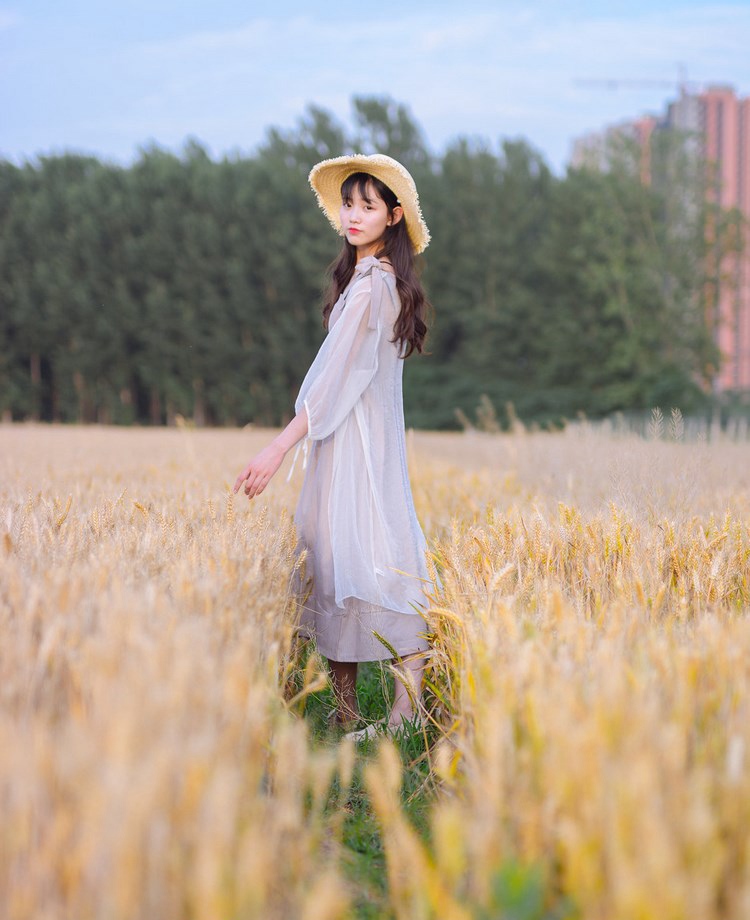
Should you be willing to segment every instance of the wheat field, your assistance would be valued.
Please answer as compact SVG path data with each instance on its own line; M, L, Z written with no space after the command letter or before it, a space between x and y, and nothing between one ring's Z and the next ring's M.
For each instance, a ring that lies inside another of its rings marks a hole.
M284 480L289 462L254 505L229 492L236 474L271 432L195 430L185 424L175 430L0 425L0 699L0 903L8 920L236 920L331 920L365 915L346 861L345 828L359 774L383 846L383 892L377 915L407 920L496 920L514 878L538 880L537 894L504 915L526 920L578 917L588 920L744 920L750 912L750 444L720 436L695 441L678 424L659 426L650 439L581 423L556 433L408 434L410 475L436 581L425 625L433 640L427 672L429 711L421 760L430 802L426 829L410 822L401 783L409 768L395 742L379 741L363 755L347 738L315 736L309 712L326 683L322 661L295 639L293 508L303 474Z

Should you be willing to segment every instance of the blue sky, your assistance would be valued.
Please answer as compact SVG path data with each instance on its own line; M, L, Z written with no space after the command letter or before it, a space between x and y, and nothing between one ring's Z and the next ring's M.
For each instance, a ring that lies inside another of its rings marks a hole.
M378 4L294 2L240 3L227 0L132 0L122 3L99 0L0 0L0 155L17 161L37 154L76 150L127 164L140 147L153 142L176 151L189 135L200 139L216 157L228 152L252 152L270 126L292 127L310 102L327 109L348 125L352 95L387 95L407 105L436 153L458 136L482 137L495 145L501 137L526 137L558 172L564 168L574 136L647 111L659 111L675 96L680 64L696 87L715 82L731 83L744 95L750 94L750 0L728 2L561 0L479 2L382 0ZM608 88L577 85L578 77L665 81L663 86Z

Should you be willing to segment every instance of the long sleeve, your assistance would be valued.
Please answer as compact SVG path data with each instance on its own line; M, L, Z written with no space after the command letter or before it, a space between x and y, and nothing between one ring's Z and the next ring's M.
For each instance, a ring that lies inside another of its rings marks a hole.
M295 406L298 413L304 405L307 411L309 428L308 433L311 440L322 440L334 432L348 416L372 380L378 368L378 350L386 325L382 308L383 296L390 297L379 271L375 270L356 280L348 295L345 307L326 337L302 384Z

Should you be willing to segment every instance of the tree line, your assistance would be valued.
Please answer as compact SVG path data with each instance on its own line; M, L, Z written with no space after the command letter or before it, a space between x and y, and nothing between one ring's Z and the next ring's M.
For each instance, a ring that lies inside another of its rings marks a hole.
M423 279L435 311L426 356L409 358L405 366L406 422L417 427L452 428L488 400L500 408L511 402L522 419L550 422L582 412L592 416L659 405L694 410L704 402L719 360L706 317L706 296L718 282L720 223L694 177L644 185L628 165L602 173L581 169L556 178L540 154L521 139L492 144L459 138L438 155L429 153L420 128L403 105L386 98L355 97L350 133L327 111L310 105L292 131L271 130L254 154L213 160L199 141L188 141L179 155L149 146L129 168L74 154L37 158L20 165L0 160L0 412L4 418L117 423L169 424L179 414L200 425L279 424L290 417L297 389L322 339L320 308L325 269L341 245L314 201L306 176L318 160L354 151L387 153L404 162L416 180L432 240L423 260ZM662 154L674 173L679 160L673 151Z

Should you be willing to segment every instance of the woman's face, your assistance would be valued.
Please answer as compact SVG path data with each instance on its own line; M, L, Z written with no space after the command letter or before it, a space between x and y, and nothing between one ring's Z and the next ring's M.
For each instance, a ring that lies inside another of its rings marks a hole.
M343 235L357 250L357 260L376 253L380 247L387 227L401 217L395 213L401 209L396 207L393 214L389 213L387 205L377 194L372 184L368 182L364 197L355 184L350 197L343 200L340 210L340 219Z

